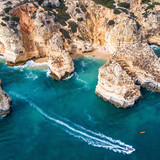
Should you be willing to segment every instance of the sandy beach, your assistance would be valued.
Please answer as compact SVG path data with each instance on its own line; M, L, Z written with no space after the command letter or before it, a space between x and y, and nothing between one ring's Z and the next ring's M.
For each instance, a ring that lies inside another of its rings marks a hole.
M112 54L104 48L102 47L100 48L95 48L90 52L83 53L81 52L73 54L71 54L72 58L76 58L88 56L94 57L107 60L111 57Z
M76 58L78 58L88 56L102 59L107 60L111 57L112 54L108 51L104 49L106 48L100 47L102 48L94 48L91 52L87 52L83 53L82 52L78 52L71 54L71 57L75 59ZM35 64L36 63L47 63L48 61L48 57L42 57L44 58L40 58L34 59Z

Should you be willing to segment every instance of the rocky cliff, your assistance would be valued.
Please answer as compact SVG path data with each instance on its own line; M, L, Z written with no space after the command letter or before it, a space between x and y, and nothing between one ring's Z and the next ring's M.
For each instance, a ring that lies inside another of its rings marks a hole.
M0 116L2 116L7 115L10 111L11 100L9 96L2 90L1 85L1 79L0 81Z
M96 94L113 103L117 106L121 106L125 108L133 105L135 102L140 96L140 86L141 86L145 88L153 90L157 92L160 92L160 60L155 54L148 44L144 43L137 43L122 48L116 52L113 56L104 66L100 68L99 73L98 80L98 84L96 88Z
M61 80L66 77L71 75L74 71L74 64L71 56L77 53L83 54L85 52L90 52L97 47L103 46L106 50L106 55L109 51L112 56L112 63L106 65L106 69L117 66L123 70L124 77L133 83L138 82L144 87L147 82L155 84L148 87L158 91L159 91L159 82L157 77L158 69L153 71L157 73L154 75L149 75L156 64L152 64L151 68L142 68L138 66L139 73L132 72L133 75L136 74L136 80L129 74L120 63L121 58L115 56L121 55L123 57L123 62L129 66L129 69L136 70L136 61L140 61L141 55L146 60L144 62L147 66L148 53L153 55L153 51L144 43L160 45L160 2L153 0L150 1L146 0L110 0L108 1L98 0L22 0L12 0L14 1L0 2L0 54L4 56L8 65L24 64L27 60L42 57L47 57L48 61L48 65L51 71L51 76L58 80ZM132 100L126 99L123 97L128 90L122 87L124 92L122 94L124 106L131 106L138 97L140 95L135 88L134 84L131 84L132 91L136 93ZM97 93L110 101L114 101L113 98L103 96L102 91L102 84L99 76L100 87ZM153 60L155 60L158 66L157 56L153 56ZM117 83L119 79L115 78L115 83ZM119 97L121 92L117 93L117 97ZM104 91L107 85L103 85ZM133 50L132 55L129 53ZM139 49L138 53L135 49ZM119 100L115 100L117 104ZM118 103L122 105L122 101ZM141 46L136 45L141 43Z
M96 88L96 94L106 100L116 105L117 106L121 106L125 108L131 106L133 106L135 102L141 95L139 88L137 87L132 79L122 67L118 62L110 60L110 61L99 69L98 84Z

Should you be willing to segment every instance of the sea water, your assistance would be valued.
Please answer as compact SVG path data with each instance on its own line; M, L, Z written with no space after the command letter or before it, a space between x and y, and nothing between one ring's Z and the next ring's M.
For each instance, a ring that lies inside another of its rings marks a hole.
M160 160L160 154L159 150L160 140L160 94L155 92L142 89L143 99L140 99L133 108L126 109L118 108L118 109L109 102L105 102L94 94L98 79L98 70L105 62L103 59L89 58L80 58L74 60L75 66L75 73L70 77L60 82L55 80L49 76L49 70L46 64L37 65L31 61L27 62L24 66L14 67L8 67L3 59L0 59L0 77L3 89L8 93L12 100L11 113L7 116L0 119L0 160L26 160L30 159L37 160L120 160ZM155 46L152 46L156 53L160 55L160 49ZM145 134L140 134L141 131L145 131Z

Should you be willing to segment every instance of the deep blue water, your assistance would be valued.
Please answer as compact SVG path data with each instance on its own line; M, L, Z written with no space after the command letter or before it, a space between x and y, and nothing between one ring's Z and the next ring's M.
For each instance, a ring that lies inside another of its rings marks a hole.
M108 102L105 102L94 94L97 83L98 68L106 62L104 60L87 58L81 58L74 61L75 63L75 72L71 78L60 82L53 79L47 75L48 69L46 66L36 67L30 66L14 68L8 67L4 61L5 60L0 60L0 78L2 81L3 89L8 93L12 100L12 112L6 117L0 119L0 160L26 160L30 159L37 160L124 160L159 160L160 158L159 146L160 142L160 94L142 89L143 99L139 100L133 108L125 109L118 109ZM136 149L130 154L124 154L127 145ZM160 50L154 48L156 53L160 55ZM140 134L141 131L146 131L146 134ZM121 153L115 152L117 151L121 151Z

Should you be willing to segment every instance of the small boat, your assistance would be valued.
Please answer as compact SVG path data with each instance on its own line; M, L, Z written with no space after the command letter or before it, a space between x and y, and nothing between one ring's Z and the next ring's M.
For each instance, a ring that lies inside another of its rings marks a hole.
M147 132L146 131L142 131L139 133L143 134Z

